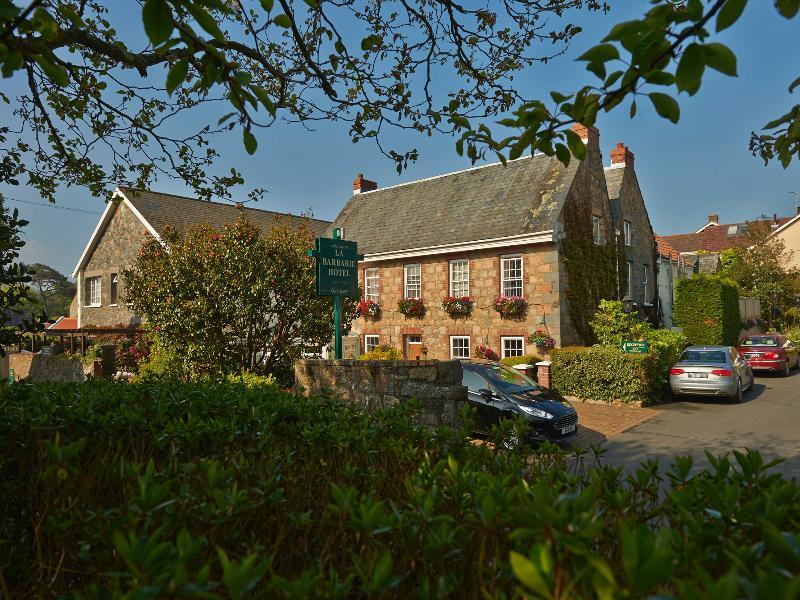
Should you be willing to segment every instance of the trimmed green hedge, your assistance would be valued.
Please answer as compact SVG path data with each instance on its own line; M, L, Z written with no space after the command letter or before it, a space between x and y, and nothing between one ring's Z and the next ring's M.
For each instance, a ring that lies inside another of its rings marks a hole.
M659 394L658 357L655 353L641 354L626 354L621 349L609 346L593 346L591 347L567 347L554 350L550 356L552 367L552 385L562 394L606 402L618 401L627 402L646 402L656 399Z
M512 366L523 364L527 364L534 365L538 362L542 361L542 358L536 355L523 355L525 356L510 357L501 359L500 362L508 366Z
M333 399L300 397L246 381L215 384L138 384L0 385L0 596L16 598L450 598L495 597L602 598L794 598L800 561L800 486L773 474L757 452L737 453L735 459L712 459L710 468L694 469L690 459L679 459L666 476L648 464L628 476L588 459L571 460L553 447L505 452L493 444L472 444L465 430L432 432L413 426L408 406L365 415ZM645 366L650 357L630 357L623 364Z
M676 323L680 327L692 345L736 345L741 327L738 290L733 283L718 276L697 275L691 278L678 281L675 293L674 318Z

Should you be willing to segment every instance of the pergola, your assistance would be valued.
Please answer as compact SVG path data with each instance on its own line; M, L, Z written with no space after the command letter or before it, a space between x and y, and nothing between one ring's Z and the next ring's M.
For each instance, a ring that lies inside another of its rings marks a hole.
M72 354L76 351L76 338L78 343L81 354L85 356L87 345L87 338L91 336L100 335L122 335L130 337L144 333L146 331L138 327L111 327L107 328L95 327L77 327L77 318L62 317L44 331L43 345L46 344L47 336L59 337L62 349L64 348L64 338L69 338L69 349ZM35 333L31 340L31 349L33 350L35 342Z

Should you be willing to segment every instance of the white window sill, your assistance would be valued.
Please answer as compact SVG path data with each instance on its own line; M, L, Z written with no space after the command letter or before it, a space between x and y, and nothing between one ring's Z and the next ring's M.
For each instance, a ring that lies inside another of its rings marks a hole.
M113 304L108 305L111 307L117 307L118 305L117 303L113 303Z
M85 305L84 308L98 308L102 306L101 304L88 304L90 305Z

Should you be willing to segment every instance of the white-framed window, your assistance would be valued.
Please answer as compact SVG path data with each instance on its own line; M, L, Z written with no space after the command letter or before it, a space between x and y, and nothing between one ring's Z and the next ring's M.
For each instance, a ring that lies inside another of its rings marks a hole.
M84 282L85 288L85 306L92 307L97 307L101 306L101 300L102 278L98 276L96 277L92 277L86 278Z
M642 302L648 302L648 295L649 273L649 265L643 265L643 295Z
M116 306L118 302L118 273L112 273L110 279L110 306Z
M602 243L601 230L601 218L593 215L592 218L592 231L593 241L596 245L600 245Z
M379 301L380 284L379 279L379 268L369 268L364 270L364 300L371 300L375 302Z
M525 337L501 337L501 350L502 358L524 356L525 352Z
M375 349L379 346L379 335L369 334L364 336L364 349L365 353L368 353Z
M624 221L624 246L632 246L632 225L630 221Z
M629 261L627 263L627 295L633 299L633 279L634 275L633 270L633 263Z
M501 286L500 293L509 297L523 297L523 260L520 254L515 256L507 256L501 257Z
M465 259L459 259L455 260L451 260L449 264L450 276L450 296L457 297L462 297L469 296L469 261Z
M419 264L404 265L404 298L421 298L421 265Z
M451 358L455 359L462 358L470 358L470 336L450 336Z

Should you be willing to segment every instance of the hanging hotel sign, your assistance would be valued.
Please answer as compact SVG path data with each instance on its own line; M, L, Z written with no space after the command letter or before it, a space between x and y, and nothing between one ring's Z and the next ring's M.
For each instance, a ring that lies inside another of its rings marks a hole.
M329 238L317 237L315 241L315 249L312 254L316 259L316 295L359 298L358 284L358 263L363 257L357 254L357 242Z

